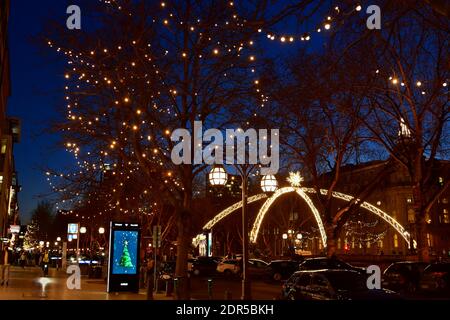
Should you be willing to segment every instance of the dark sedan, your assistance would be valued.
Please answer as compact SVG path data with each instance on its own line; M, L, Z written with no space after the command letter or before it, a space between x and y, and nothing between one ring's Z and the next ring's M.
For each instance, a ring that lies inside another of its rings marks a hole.
M367 272L364 268L358 267L353 266L339 259L335 258L317 257L319 258L311 258L307 259L299 265L299 271L308 270L333 269L344 270L352 270L364 274Z
M197 257L199 258L193 260L192 263L192 274L196 276L207 276L212 275L216 273L217 266L220 261L220 258L216 257Z
M386 289L368 289L365 276L358 272L350 270L315 270L313 271L298 271L283 285L282 294L282 299L293 300L395 300L400 299L400 296L394 292Z
M450 297L450 263L434 263L425 268L421 281L419 286L422 291L433 294L441 295L446 297Z
M275 260L270 262L266 269L266 276L276 281L280 281L284 279L288 279L294 272L298 271L298 261L290 260Z
M418 290L419 282L421 278L424 271L428 264L423 262L404 261L402 262L397 262L393 263L384 271L383 276L383 287L397 292L406 293L412 293Z

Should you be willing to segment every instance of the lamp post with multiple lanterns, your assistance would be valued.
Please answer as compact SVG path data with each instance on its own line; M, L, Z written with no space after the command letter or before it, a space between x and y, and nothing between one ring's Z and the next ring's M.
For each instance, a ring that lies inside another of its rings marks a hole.
M248 230L247 205L247 194L248 178L249 174L253 168L253 166L243 164L245 165L235 166L241 177L242 201L242 224L243 244L242 279L242 300L251 300L251 285L248 273L249 267L248 269L249 247L248 243L249 239ZM228 175L224 167L220 166L214 166L208 175L209 181L212 186L222 186L226 185L228 179ZM277 188L277 179L272 175L267 175L262 178L261 183L261 187L264 192L274 192Z

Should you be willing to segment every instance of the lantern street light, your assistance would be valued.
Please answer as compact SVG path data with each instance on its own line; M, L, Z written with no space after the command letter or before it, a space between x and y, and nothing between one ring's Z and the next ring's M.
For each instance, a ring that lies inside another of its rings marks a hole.
M265 175L261 180L261 187L263 191L264 192L268 193L271 192L275 192L278 186L277 180L276 179L274 175Z
M57 237L57 241L60 242L61 241L61 237Z
M282 244L282 256L284 256L286 241L288 239L288 235L287 233L283 233L282 236L283 241Z
M81 235L82 234L85 234L87 232L87 228L85 227L80 227L79 231ZM84 252L84 247L85 247L83 243L83 250ZM79 255L78 257L78 262L79 260ZM79 241L80 241L80 239L76 240ZM79 247L78 250L79 252ZM81 236L80 237L81 239Z
M242 264L242 294L241 298L244 300L251 300L251 285L250 280L248 276L248 230L247 207L247 192L248 176L253 166L243 164L235 167L241 177L242 203L242 232L243 236L242 247L243 251ZM228 179L227 174L225 170L222 166L214 166L209 175L209 181L212 186L224 186Z
M210 171L209 176L209 181L212 186L223 186L227 183L228 177L228 176L225 170L222 166L214 166L212 170Z
M240 175L241 177L242 203L242 227L243 241L242 286L242 300L251 300L251 285L248 273L249 268L248 263L249 254L248 253L248 229L247 206L247 193L248 177L254 166L243 164L238 166L234 166ZM223 166L214 166L208 175L209 181L212 186L222 186L226 185L228 178L228 174ZM274 175L265 175L261 181L261 187L264 192L275 192L278 185L277 181Z
M297 234L297 239L300 240L303 238L302 234L300 233Z
M104 234L105 232L105 228L101 227L100 227L98 231L100 235L101 234Z

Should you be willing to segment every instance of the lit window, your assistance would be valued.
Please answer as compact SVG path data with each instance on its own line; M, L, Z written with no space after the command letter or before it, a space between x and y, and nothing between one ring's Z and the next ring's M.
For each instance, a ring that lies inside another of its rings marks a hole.
M443 213L442 217L441 222L445 224L449 224L450 223L450 219L448 209L443 209Z
M1 149L1 154L5 154L6 153L7 143L6 139L4 139L2 140Z
M428 247L432 247L432 241L433 243L432 235L428 233L427 234L427 239Z
M438 180L440 185L442 186L444 184L444 180L443 177L439 177L439 179Z
M398 235L396 234L394 234L394 247L397 248L398 248L399 244L398 239Z
M407 198L407 203L412 203L412 198Z
M383 248L383 240L379 240L378 245L380 248Z
M341 238L338 238L337 247L339 249L341 249Z
M448 204L448 199L447 198L443 198L442 201L443 204Z
M430 215L427 213L425 217L425 219L426 223L431 224L432 221Z
M408 212L408 222L410 223L414 223L415 221L415 213L413 209L409 209Z

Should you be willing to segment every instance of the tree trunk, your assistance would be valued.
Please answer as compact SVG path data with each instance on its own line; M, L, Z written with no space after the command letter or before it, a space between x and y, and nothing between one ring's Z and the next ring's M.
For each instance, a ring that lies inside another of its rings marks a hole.
M187 271L188 269L188 256L191 242L192 208L192 193L186 188L184 196L183 208L177 212L177 255L175 276L177 279L177 287L175 291L175 298L178 300L190 300L190 285Z
M425 202L423 198L423 194L422 189L420 183L414 183L413 188L414 206L416 218L416 226L417 248L417 252L419 261L428 262L430 261L429 251L427 238L427 234L426 225L427 227L426 217Z
M177 227L178 231L177 240L177 252L176 269L175 276L177 279L177 289L175 293L175 298L178 300L190 300L189 287L189 278L187 277L188 257L189 250L190 246L190 211L183 210L177 214Z
M426 216L424 212L419 212L416 216L416 221L417 221L416 225L417 239L417 252L419 261L426 262L430 262L430 259L428 243L426 227Z
M336 254L336 253L337 233L335 232L336 228L334 227L329 227L327 233L327 249L326 247L327 258L331 258L332 256Z

